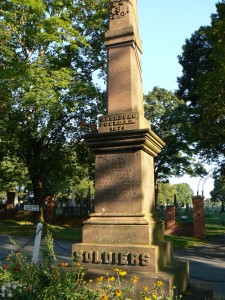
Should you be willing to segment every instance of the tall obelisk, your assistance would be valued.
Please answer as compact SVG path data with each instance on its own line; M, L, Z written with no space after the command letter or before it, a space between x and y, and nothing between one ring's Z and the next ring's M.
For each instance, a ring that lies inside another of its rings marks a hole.
M87 268L89 276L109 273L115 268L125 269L131 277L134 274L141 278L141 283L149 286L157 280L163 280L167 289L172 291L172 286L175 282L181 292L185 289L188 277L185 263L175 267L172 258L172 251L169 243L163 240L163 224L155 219L154 214L155 193L154 180L154 158L160 151L165 144L151 129L150 123L144 118L142 83L141 60L142 48L138 30L137 5L137 0L110 0L109 29L106 33L105 42L108 53L108 80L107 87L108 95L107 114L99 118L99 134L87 136L86 141L94 152L96 157L95 168L95 213L91 214L90 219L84 224L83 231L82 243L72 245L74 261L78 261ZM183 280L177 282L178 277Z

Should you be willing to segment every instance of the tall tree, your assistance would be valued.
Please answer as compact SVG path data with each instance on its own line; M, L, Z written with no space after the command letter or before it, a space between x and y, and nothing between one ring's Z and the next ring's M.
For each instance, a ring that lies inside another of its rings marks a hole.
M18 161L17 157L8 157L6 156L3 161L0 161L0 192L7 192L19 190L23 187L27 187L26 186L29 182L29 178L26 166L22 163L18 162Z
M222 204L221 209L222 212L225 212L225 176L219 176L221 177L216 177L214 181L214 187L210 194L211 194L212 200L214 202L220 202L220 200Z
M158 205L163 204L167 204L173 205L174 203L174 196L176 195L176 203L183 207L186 203L191 203L192 201L193 192L189 185L187 183L173 184L160 182L158 185L158 191L159 189L158 196Z
M217 13L211 15L211 26L200 27L190 38L186 40L182 53L179 57L179 62L184 70L182 76L178 78L179 88L177 92L178 97L184 99L187 105L187 116L190 120L192 130L188 132L187 138L190 142L195 143L195 148L210 162L214 161L219 162L223 170L225 163L225 108L224 104L225 94L225 37L224 33L225 29L225 1L223 0L216 4Z
M191 204L192 202L193 191L187 183L182 183L178 184L174 184L173 187L175 188L176 192L176 197L177 203L179 203L182 207L187 203Z
M93 82L93 74L105 71L105 50L103 46L103 41L107 17L107 0L87 0L83 1L75 0L58 1L40 0L2 0L0 6L0 94L0 145L19 160L26 165L33 187L36 204L39 204L41 211L41 217L43 221L43 192L44 186L53 172L59 172L61 165L60 161L65 149L70 144L82 140L82 134L96 130L95 115L101 110L104 96L100 89Z
M145 106L145 116L151 123L154 132L161 137L166 144L164 148L155 160L155 176L157 180L168 180L169 177L173 176L181 176L185 174L195 175L204 173L204 170L201 164L195 159L194 152L192 145L188 144L185 138L187 130L190 130L189 123L185 113L185 105L184 101L175 96L175 94L162 88L154 87L153 90L144 96Z
M173 203L175 193L176 195L176 191L174 187L174 186L169 183L158 182L158 199L157 204L158 206L163 205L172 205Z

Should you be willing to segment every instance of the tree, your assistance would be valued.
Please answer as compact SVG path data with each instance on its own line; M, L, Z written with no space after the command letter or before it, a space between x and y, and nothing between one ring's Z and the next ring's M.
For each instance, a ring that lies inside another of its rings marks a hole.
M176 199L178 204L183 207L186 203L191 204L192 202L193 191L187 183L180 183L182 184L177 184L173 185L176 191Z
M17 158L8 157L4 157L6 158L1 162L0 163L0 190L1 192L14 191L18 188L19 188L26 185L29 181L29 177L28 176L26 167L21 163L18 162Z
M192 145L187 143L186 138L186 132L190 130L188 121L185 112L185 105L184 101L175 96L175 94L162 88L154 87L153 90L144 96L145 106L145 116L151 123L154 132L161 137L166 144L161 152L155 160L155 176L157 180L168 180L169 177L173 176L181 176L187 173L193 176L197 174L203 174L204 170L201 164L196 160L194 155L195 153Z
M158 205L165 204L170 205L174 205L174 198L176 194L176 200L177 204L183 207L186 203L187 203L191 204L192 202L193 191L187 183L175 184L174 184L159 182L158 187Z
M214 183L214 187L210 194L211 194L212 199L212 202L217 202L221 201L222 205L221 208L221 212L224 212L225 210L224 203L225 205L225 176L222 176L215 178Z
M104 94L93 82L93 74L97 72L104 73L106 52L102 44L106 27L108 0L87 0L83 1L75 0L58 1L40 0L2 0L0 7L1 11L0 24L0 113L0 146L4 149L3 156L8 155L17 157L19 162L24 164L27 168L33 187L35 203L39 205L41 212L41 218L43 222L43 191L54 174L59 173L62 167L62 161L71 156L76 144L82 142L82 135L96 130L96 122L95 117L102 108L104 100Z
M211 16L211 26L200 27L190 38L186 40L182 53L179 57L179 62L183 69L183 74L178 80L179 87L177 92L177 96L186 101L187 109L187 116L190 120L192 130L188 132L187 139L190 143L194 143L196 150L210 162L220 162L221 169L225 170L225 146L224 142L225 138L225 109L224 105L225 93L225 87L224 83L225 73L225 38L224 34L225 28L225 1L223 0L216 4L217 12Z
M160 182L158 184L158 197L157 206L164 205L171 205L173 204L174 196L176 193L176 189L175 191L174 185L173 187L170 183L166 183Z

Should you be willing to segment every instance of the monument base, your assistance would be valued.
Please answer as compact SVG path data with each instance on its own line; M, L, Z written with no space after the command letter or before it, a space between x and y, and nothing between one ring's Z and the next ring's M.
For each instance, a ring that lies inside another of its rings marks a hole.
M83 243L73 244L72 251L74 264L79 263L81 267L87 270L86 276L96 282L96 278L102 276L112 276L116 274L114 270L119 269L127 273L126 277L129 283L133 276L140 278L136 284L137 294L134 299L140 300L140 292L143 291L143 286L147 286L150 290L157 281L162 281L165 292L172 298L175 290L177 295L182 294L186 289L188 285L189 271L189 266L187 262L181 262L173 261L173 254L172 243L164 240L163 232L164 228L162 221L156 220L150 215L143 214L130 216L124 214L116 215L110 215L92 214L90 219L84 223L83 232Z
M145 286L151 289L157 281L163 282L163 288L166 294L172 298L175 297L174 292L175 290L177 295L181 294L187 289L189 274L189 266L187 262L178 262L172 260L172 250L171 243L167 241L162 241L155 245L126 245L83 243L74 244L72 249L73 253L73 263L79 263L86 271L86 275L88 279L92 279L93 283L97 283L97 278L101 276L115 276L115 269L119 269L127 273L126 278L129 283L134 276L139 278L136 284L136 295L133 299L140 300L140 292L143 291L143 287ZM175 285L177 289L173 289Z
M155 218L155 192L154 169L154 158L163 146L163 142L148 128L115 132L103 132L85 138L95 154L95 211L85 223L82 232L82 243L73 245L73 261L80 264L87 272L88 278L95 278L94 283L98 276L115 275L115 269L126 271L128 280L134 276L138 276L136 299L140 300L140 293L146 285L150 290L157 281L162 281L166 294L173 298L174 286L178 295L186 290L188 283L188 263L173 262L171 243L164 240L164 224Z

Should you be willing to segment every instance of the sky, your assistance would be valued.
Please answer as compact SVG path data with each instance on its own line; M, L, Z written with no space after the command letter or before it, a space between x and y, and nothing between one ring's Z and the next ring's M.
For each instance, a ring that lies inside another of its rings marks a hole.
M211 21L210 17L212 13L216 12L215 4L219 1L213 0L138 0L139 31L143 47L142 63L143 77L143 85L144 93L148 93L155 85L173 91L177 88L176 78L182 74L182 70L178 62L177 56L182 53L182 47L185 43L185 40L191 36L201 26L210 25Z
M145 94L152 90L154 86L158 86L174 92L177 88L177 77L181 76L182 70L178 62L177 56L182 53L182 47L185 43L185 40L190 38L192 34L202 26L210 25L211 21L210 15L216 12L216 4L219 0L138 0L139 30L143 48L142 63L143 85L143 90ZM206 198L210 197L210 192L213 188L213 181L210 177L205 182L199 178L192 178L186 176L183 178L175 178L171 179L170 183L181 183L185 182L189 184L193 190L195 194L202 194L202 187ZM207 166L209 171L212 167Z

